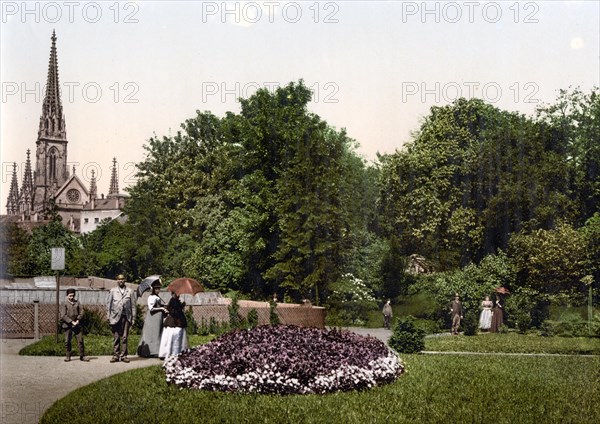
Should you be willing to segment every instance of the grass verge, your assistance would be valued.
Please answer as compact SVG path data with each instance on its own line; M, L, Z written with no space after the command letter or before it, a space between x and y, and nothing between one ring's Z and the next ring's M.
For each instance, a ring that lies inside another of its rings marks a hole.
M520 334L516 333L498 334L485 333L474 336L448 336L426 337L425 342L425 350L430 351L482 352L491 353L499 352L510 353L537 353L560 354L591 354L600 355L600 338L572 337L543 337L536 334Z
M249 395L183 390L166 384L162 369L158 366L134 370L113 376L77 390L52 405L42 418L41 423L63 423L66 417L75 417L78 423L169 422L188 423L257 423L333 423L407 423L411 422L446 423L451 416L453 422L487 422L492 416L495 423L561 423L565 422L594 423L600 421L600 357L495 357L402 355L408 367L406 373L395 383L365 391L303 396Z
M64 340L64 336L60 335L58 344L54 336L45 336L39 341L25 347L19 351L19 355L46 356L61 356L65 355ZM84 337L85 354L91 356L112 355L112 336L104 336L89 334ZM215 336L201 336L195 335L193 336L188 336L188 344L192 347L209 342ZM130 335L128 343L130 355L135 354L141 335ZM75 337L72 342L72 349L74 354L78 354L77 349L77 342Z

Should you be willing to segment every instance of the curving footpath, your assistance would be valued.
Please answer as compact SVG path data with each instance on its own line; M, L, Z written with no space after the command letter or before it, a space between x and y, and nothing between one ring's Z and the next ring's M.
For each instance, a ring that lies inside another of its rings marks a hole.
M19 356L17 352L25 346L34 342L32 339L1 339L0 344L0 423L12 424L17 423L21 424L38 423L45 411L55 402L77 388L84 386L106 377L133 369L161 364L161 360L154 358L140 358L136 356L130 356L131 363L109 363L111 356L89 356L90 362L81 362L77 358L67 363L63 361L63 357L31 356Z

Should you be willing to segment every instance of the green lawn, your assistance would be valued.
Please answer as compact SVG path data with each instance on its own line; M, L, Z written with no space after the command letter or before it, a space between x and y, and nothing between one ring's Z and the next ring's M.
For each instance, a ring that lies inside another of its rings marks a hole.
M442 336L426 337L425 342L425 351L446 351L491 352L524 353L583 354L593 354L600 355L600 338L570 337L543 337L536 334L520 334L511 332L506 334L494 334L486 333L473 336Z
M593 354L600 355L600 338L564 337L544 337L534 334L524 335L512 332L507 334L480 334L476 336L446 336L426 337L425 342L425 351L457 351L480 352L533 353L586 354ZM23 348L18 354L25 355L50 356L63 356L65 352L62 336L59 343L55 343L55 336L47 336L39 341ZM112 355L112 336L87 335L84 340L85 344L86 356ZM215 336L188 336L189 346L196 346L212 340ZM131 335L129 343L130 347L137 347L140 335ZM76 342L74 341L73 348L76 352Z
M45 336L39 341L23 348L19 353L21 355L46 356L61 356L65 355L64 340L62 333L59 338L59 343L56 343L56 336ZM102 336L90 334L84 337L85 354L88 356L112 355L112 336ZM195 336L188 336L188 343L191 347L206 343L214 338L214 336ZM141 335L130 335L128 343L129 347L130 355L135 354ZM77 341L74 339L72 343L72 349L75 354L78 354L77 347Z
M395 383L361 392L350 392L325 395L250 395L204 392L182 389L167 385L160 365L134 370L107 378L73 392L53 405L42 418L41 423L63 423L68 416L80 423L157 423L166 422L189 423L406 423L488 422L501 423L600 423L600 357L501 357L413 355L403 355L408 371Z

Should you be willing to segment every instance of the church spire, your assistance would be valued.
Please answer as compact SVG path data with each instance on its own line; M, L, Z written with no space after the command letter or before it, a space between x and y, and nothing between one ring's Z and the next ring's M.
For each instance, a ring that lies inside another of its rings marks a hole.
M21 190L21 194L27 193L31 194L34 188L33 181L31 162L30 155L30 149L27 149L27 156L24 173L22 185Z
M27 149L27 157L24 171L22 184L20 192L19 208L20 212L28 212L32 206L33 195L34 193L34 188L30 155L30 149Z
M66 125L60 95L60 91L56 42L57 38L54 30L51 38L52 42L49 62L46 88L39 125L38 136L36 143L36 159L34 179L33 211L38 212L48 209L49 202L57 191L69 178L69 172L67 150Z
M13 172L12 179L6 206L8 215L18 215L18 204L19 198L18 187L16 165L16 161L13 165Z
M111 176L111 180L110 185L109 192L107 197L112 196L116 196L120 193L119 192L117 173L117 168L116 164L117 164L116 158L113 158L113 166Z
M46 89L42 113L39 126L38 138L47 137L62 139L66 139L66 127L60 95L60 89L58 71L58 65L56 43L57 38L54 30L51 38L52 43L49 62Z
M91 201L96 198L97 198L97 188L96 181L95 172L92 168L91 173L92 173L90 185L89 195L90 201Z

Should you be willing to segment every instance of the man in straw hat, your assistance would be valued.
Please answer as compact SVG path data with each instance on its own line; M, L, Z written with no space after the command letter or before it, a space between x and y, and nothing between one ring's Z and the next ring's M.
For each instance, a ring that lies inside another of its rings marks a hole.
M118 286L111 289L107 301L107 314L113 335L113 356L110 361L112 363L120 361L127 363L129 362L128 355L128 336L130 327L135 323L136 313L136 301L134 291L125 285L125 277L122 273L117 276Z

